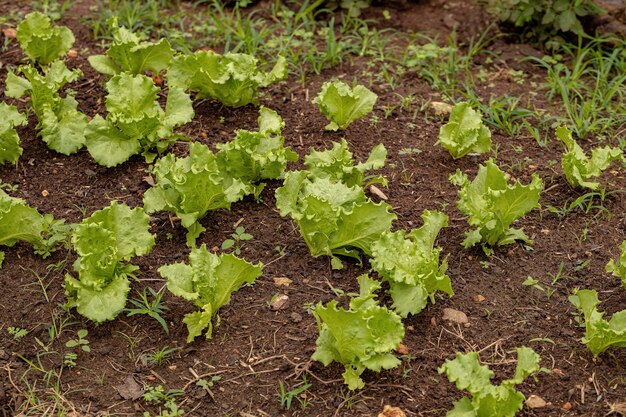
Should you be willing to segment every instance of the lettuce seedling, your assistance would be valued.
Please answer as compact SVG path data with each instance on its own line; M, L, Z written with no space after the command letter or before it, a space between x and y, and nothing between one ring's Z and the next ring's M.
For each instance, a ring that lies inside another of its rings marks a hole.
M587 346L594 356L597 356L606 350L612 347L626 347L626 309L618 312L614 313L610 320L602 319L605 313L597 311L597 307L600 303L596 290L579 290L569 297L569 301L579 310L583 313L585 324L585 335L581 341Z
M343 163L335 164L317 164L317 159L313 158L305 162L312 171L291 171L286 174L283 186L276 190L276 204L282 216L289 215L297 222L301 233L313 256L331 255L333 267L339 269L343 266L336 255L352 257L360 260L360 251L371 256L371 246L383 233L389 230L396 217L391 211L391 207L384 202L376 203L367 198L360 184L349 185L336 179L344 178L346 167ZM345 178L351 183L359 180L359 176L349 175ZM323 173L324 176L317 176L313 172Z
M106 119L97 114L87 126L85 134L87 147L94 160L100 164L109 167L121 164L140 151L148 163L157 155L152 151L162 152L181 136L173 133L174 128L192 120L194 115L191 99L183 90L176 88L169 88L165 109L163 110L157 100L158 89L150 78L144 75L134 75L123 73L111 78L106 84L107 96L105 105L108 112Z
M448 261L438 262L442 248L434 248L435 239L442 228L447 226L448 217L441 212L425 210L421 217L424 223L422 227L413 230L405 235L405 231L401 230L396 232L386 231L381 236L371 247L372 257L370 261L372 267L390 286L389 291L394 303L392 307L401 317L406 317L410 314L417 314L425 308L429 297L434 303L434 293L441 290L451 296L453 295L450 278L446 273Z
M317 104L320 111L330 122L324 129L334 131L347 129L350 124L356 120L360 119L371 112L377 99L377 95L361 85L357 85L353 89L341 81L336 80L331 82L325 82L322 86L321 90L313 101L314 104Z
M403 339L405 331L400 316L385 307L376 304L374 292L380 288L380 284L364 275L358 278L360 286L360 294L350 300L350 309L337 308L337 301L331 301L324 305L320 302L315 306L314 313L318 326L319 336L316 342L316 349L311 358L327 366L335 361L344 365L345 371L342 375L350 390L362 389L365 385L360 375L367 369L378 372L382 369L392 369L401 363L391 352L399 346Z
M626 239L620 246L621 253L620 257L617 261L612 259L609 262L606 266L606 272L612 273L615 276L620 277L623 287L626 288Z
M462 244L466 248L472 247L481 241L485 253L490 256L493 252L490 246L511 244L519 239L531 245L532 242L522 229L517 229L510 227L513 222L539 206L539 197L544 184L538 175L533 174L531 184L523 186L517 179L512 186L507 183L508 177L490 158L484 165L480 165L477 175L473 181L469 180L466 174L457 169L456 173L450 176L451 183L460 187L457 205L460 211L469 216L468 223L475 228L465 233L466 237Z
M435 144L440 144L449 151L453 158L457 159L470 153L482 154L488 152L491 146L491 133L487 127L483 125L481 115L476 111L472 109L468 103L458 103L452 108L448 123L441 127L438 140Z
M287 74L287 67L285 58L280 55L272 70L266 73L258 69L258 60L250 55L238 53L228 53L221 55L215 52L202 50L188 55L181 55L173 59L167 73L168 86L197 92L196 98L213 98L230 107L240 107L252 103L257 103L259 89L286 78Z
M366 162L355 164L352 153L348 150L348 143L343 137L340 142L332 142L332 148L328 150L318 151L311 149L309 154L305 158L305 165L310 173L314 176L320 178L327 178L334 182L341 182L350 187L356 186L367 187L368 185L378 183L386 186L387 182L386 178L379 176L370 176L366 175L367 171L383 168L387 155L387 151L383 144L376 145L371 151Z
M262 273L263 263L254 265L231 254L223 254L217 255L208 251L204 244L199 248L192 248L189 257L189 265L181 262L160 267L158 271L167 281L167 287L175 295L194 302L195 306L203 310L187 314L183 320L188 329L187 343L191 342L206 330L206 339L212 338L213 326L212 322L220 307L230 301L231 294L245 284L252 284ZM219 315L217 320L219 324Z
M448 360L437 370L441 374L445 374L450 382L454 383L459 390L466 390L470 392L471 398L465 397L454 403L454 408L447 413L446 417L514 417L517 412L522 409L525 396L514 387L521 384L525 378L540 370L540 356L529 347L517 347L517 363L515 375L512 379L503 380L500 385L492 385L491 380L493 373L487 366L480 365L477 352L470 352L465 354L457 353L455 360Z
M64 26L53 25L49 17L39 12L33 12L26 15L24 19L17 27L16 36L21 48L28 57L42 66L46 66L55 60L67 54L75 40L74 36L71 30Z
M255 196L259 195L265 184L259 182L269 179L279 179L284 177L284 172L288 163L298 160L298 155L288 147L284 147L284 137L280 134L285 125L278 113L261 105L258 121L259 130L255 132L241 129L237 130L235 139L224 144L217 144L219 151L216 155L220 171L231 177L253 186Z
M60 97L59 90L69 83L77 80L82 74L79 69L69 70L62 61L53 61L42 76L33 65L20 66L17 71L23 74L25 78L19 77L13 72L9 72L6 81L6 89L5 93L8 97L19 98L26 95L30 97L30 104L39 122L37 127L42 140L47 143L49 148L65 155L73 154L83 147L85 140L85 128L87 124L87 117L77 110L77 102L72 95L68 94L64 97Z
M230 208L231 203L240 200L246 194L251 193L251 187L240 180L232 178L219 169L216 157L207 146L195 142L190 144L189 156L184 158L178 158L171 154L167 155L156 162L153 171L156 177L156 184L144 194L144 206L148 213L164 210L175 213L180 219L183 226L188 229L187 238L187 246L194 247L196 238L206 229L198 222L208 211L223 208Z
M591 178L599 177L602 173L614 161L621 161L626 163L622 150L616 147L614 148L608 146L592 149L591 158L586 157L584 150L576 143L572 136L572 131L562 126L557 128L556 135L564 145L566 150L562 157L562 170L567 180L572 187L587 188L592 190L596 190L600 187L600 183L595 181L590 181Z
M113 319L124 309L130 287L130 280L139 267L124 262L135 256L142 256L149 253L154 244L155 236L150 233L150 219L141 208L132 209L125 205L114 201L107 207L93 213L90 217L83 220L76 228L72 237L72 243L76 252L79 256L73 267L79 278L75 279L72 275L66 273L64 289L68 299L66 308L76 307L78 313L97 323Z
M105 55L93 55L88 58L89 62L94 69L103 74L113 76L123 72L135 75L143 74L149 69L153 74L157 74L166 69L174 56L174 52L168 40L163 38L156 42L143 41L141 37L134 33L124 27L119 27L116 16L108 23L113 32L113 38L110 46Z
M20 139L14 127L24 125L28 122L26 116L20 113L15 106L12 106L5 103L0 103L0 165L9 162L15 164L24 150L20 147Z

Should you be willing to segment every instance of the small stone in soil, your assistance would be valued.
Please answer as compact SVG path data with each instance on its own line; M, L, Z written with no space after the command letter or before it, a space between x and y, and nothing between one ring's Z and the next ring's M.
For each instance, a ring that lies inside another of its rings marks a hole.
M442 319L445 320L460 324L469 324L468 318L466 314L460 311L449 308L443 309L443 314Z

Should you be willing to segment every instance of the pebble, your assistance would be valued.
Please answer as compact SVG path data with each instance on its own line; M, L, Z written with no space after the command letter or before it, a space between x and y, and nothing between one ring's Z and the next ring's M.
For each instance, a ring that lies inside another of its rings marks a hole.
M443 314L442 319L445 320L460 324L469 325L469 320L466 314L460 311L449 308L443 308Z
M288 296L284 294L280 294L271 302L270 306L272 310L279 310L284 308L289 300Z
M536 395L531 395L526 399L525 403L529 408L534 409L539 408L543 408L547 406L547 402L542 398Z

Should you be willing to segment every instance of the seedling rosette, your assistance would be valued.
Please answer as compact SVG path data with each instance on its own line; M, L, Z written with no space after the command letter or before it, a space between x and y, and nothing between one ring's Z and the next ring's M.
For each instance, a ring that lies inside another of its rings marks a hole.
M14 72L9 72L6 81L6 89L5 93L8 97L19 98L25 96L30 96L30 104L38 120L38 133L49 148L65 155L76 153L85 143L85 128L87 124L87 117L77 110L77 102L72 95L68 94L64 97L60 96L59 92L66 84L76 81L82 74L79 69L69 70L62 61L55 61L46 67L43 75L32 65L20 66L17 72L23 74L25 78L19 77Z
M90 121L85 133L87 149L97 163L109 167L116 166L126 161L132 156L141 152L147 161L151 162L156 155L154 151L161 153L182 136L174 133L173 129L192 120L194 115L191 99L183 90L171 87L168 92L165 110L163 110L157 100L157 95L160 90L149 77L142 75L134 75L123 73L111 78L106 84L107 95L106 102L107 115L105 120L98 114Z
M603 317L605 313L598 311L597 307L600 303L596 290L579 290L569 297L569 301L583 314L585 327L585 335L581 340L589 349L593 355L595 357L612 347L626 347L626 309L620 311L613 314L610 320L605 320Z
M194 302L195 306L203 310L187 314L183 320L188 329L187 343L191 342L205 331L206 338L211 339L213 330L213 318L217 315L219 308L230 301L231 294L245 284L252 284L262 273L262 262L254 265L231 254L223 254L217 255L207 251L205 244L198 248L192 248L189 258L189 265L181 262L160 267L158 271L167 281L167 287L175 295Z
M104 55L91 55L88 60L92 67L101 73L112 76L122 73L122 72L135 75L144 74L148 69L155 75L166 69L173 58L175 53L167 39L163 38L156 42L143 41L139 36L124 27L119 27L116 16L107 22L114 32L112 41L108 49Z
M572 132L565 127L559 127L556 131L556 135L564 145L566 150L562 157L562 170L569 184L576 188L587 188L592 190L596 190L600 188L600 183L596 181L591 181L591 178L599 177L609 166L614 161L618 161L625 162L623 151L617 147L613 148L608 146L593 149L591 153L591 158L587 157L584 151L576 142L572 136Z
M400 362L391 352L398 347L404 337L404 328L400 316L385 307L376 304L374 292L381 287L379 283L364 275L359 277L360 295L351 300L349 309L337 308L337 301L331 301L325 305L318 303L315 308L314 313L318 324L319 336L316 342L317 349L311 357L327 366L334 361L341 363L345 366L344 381L350 390L362 389L365 385L360 375L367 369L377 372L398 366Z
M353 122L372 112L375 103L377 99L377 95L360 84L351 89L346 83L336 80L329 82L325 82L317 96L312 102L318 106L320 111L330 122L324 129L334 131L341 130L345 130Z
M360 184L351 186L341 181L334 181L333 178L342 178L345 169L342 164L333 165L334 174L321 177L315 175L310 171L291 171L286 174L283 186L276 190L276 203L282 217L288 215L298 223L301 233L313 256L327 255L331 256L333 268L340 269L343 265L336 256L348 256L360 260L360 252L371 255L371 246L383 233L389 230L396 217L391 211L391 207L384 202L376 203L367 198ZM310 160L306 162L312 167L314 163Z
M71 30L64 26L53 25L49 17L39 12L33 12L26 15L24 19L17 27L16 36L21 48L28 57L42 66L46 66L55 60L67 54L75 40L74 36Z
M141 208L132 209L125 205L114 201L108 207L93 213L90 217L83 220L76 228L72 237L72 243L76 252L79 256L73 267L78 276L78 280L68 273L65 277L65 291L68 299L66 308L76 307L78 313L93 321L98 323L115 318L124 309L130 287L130 280L139 267L124 262L135 256L142 256L149 253L154 244L155 236L150 233L150 219Z
M156 177L156 184L144 193L144 206L148 214L164 210L175 213L180 219L183 226L188 229L187 238L187 245L193 248L196 238L206 229L198 222L208 211L223 208L230 208L232 203L239 200L252 191L252 187L237 179L233 179L220 170L216 157L207 146L195 142L190 144L188 157L178 158L170 154L156 161L153 171Z
M445 214L435 211L426 211L422 214L423 226L408 233L402 230L394 232L387 231L372 245L370 262L373 268L390 286L389 291L394 302L392 307L401 317L406 317L410 314L417 314L425 308L428 300L434 301L434 295L438 290L453 296L450 278L446 273L447 267L447 261L439 262L441 248L434 248L434 242L440 230L447 226L448 218Z
M449 417L514 417L517 412L522 409L525 396L514 387L521 384L525 378L540 370L540 357L530 348L520 346L517 350L517 364L514 378L502 381L500 385L492 385L491 380L494 374L488 367L480 364L477 352L462 354L457 352L455 360L448 360L437 370L441 374L445 374L450 382L454 383L459 390L466 390L470 392L471 398L465 397L454 403L454 408L445 415Z
M488 152L491 147L491 133L487 127L483 125L481 115L470 107L469 103L458 103L452 108L448 123L441 127L438 140L435 144L440 144L451 153L455 160L470 153L481 154Z
M271 71L266 73L258 68L258 60L250 55L239 53L228 53L221 55L213 51L205 51L201 50L191 54L178 56L173 59L167 73L168 86L197 92L196 98L212 98L229 107L238 107L257 102L259 90L273 83L283 80L287 77L287 65L284 57L279 56L276 63Z
M489 255L493 253L492 246L511 244L518 240L531 244L532 242L522 229L511 228L512 223L533 209L539 207L539 197L544 184L538 175L533 173L531 183L523 186L517 179L512 185L508 184L508 175L501 171L492 160L488 160L484 165L480 165L478 172L474 180L470 181L467 176L459 170L454 174L450 176L451 183L460 187L458 194L459 198L457 205L460 211L469 216L468 223L475 228L465 233L466 237L462 244L466 248L472 247L478 243L482 243L482 247L485 253Z
M620 246L620 256L618 260L611 259L606 266L606 272L612 273L615 276L620 277L621 281L623 287L626 288L626 239Z

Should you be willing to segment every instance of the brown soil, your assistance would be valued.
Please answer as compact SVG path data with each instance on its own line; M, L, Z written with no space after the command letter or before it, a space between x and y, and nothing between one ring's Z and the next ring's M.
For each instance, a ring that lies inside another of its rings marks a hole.
M72 311L70 331L65 331L44 358L45 368L60 370L67 342L78 329L88 329L91 353L81 353L74 368L63 370L60 393L76 410L76 416L141 415L145 409L155 414L158 407L122 398L117 388L130 376L140 383L186 390L177 403L191 416L376 416L387 403L401 408L409 416L442 416L462 394L436 370L458 351L480 351L481 359L495 371L498 379L510 376L514 368L514 346L531 346L542 356L542 366L551 371L521 384L521 392L538 395L549 403L545 408L519 412L524 416L605 416L613 404L626 401L626 349L613 349L595 359L580 340L584 332L575 322L575 310L567 298L573 288L597 288L605 310L612 314L626 304L626 295L616 279L604 272L604 265L618 254L618 246L626 237L626 199L621 194L604 202L609 214L574 212L561 221L545 207L560 206L580 195L566 184L559 165L561 146L553 140L543 149L529 136L509 137L493 131L499 165L526 184L535 172L546 182L541 206L518 222L535 241L531 251L518 244L496 249L495 255L488 259L479 249L465 250L460 246L467 223L455 204L457 191L447 179L458 167L472 176L485 157L467 157L457 161L435 143L443 120L426 110L395 110L385 119L384 106L398 104L398 95L414 94L423 103L438 96L417 74L409 72L400 77L395 92L382 83L370 86L380 96L375 113L380 122L357 121L344 133L357 157L363 159L374 145L383 142L390 154L384 173L389 179L388 199L399 218L393 227L409 229L420 225L419 215L426 209L445 210L451 222L437 240L448 255L455 296L440 298L419 315L404 320L407 330L404 342L410 354L396 370L364 374L366 388L352 393L343 385L339 363L326 367L310 360L318 333L314 317L306 312L306 306L336 299L331 286L349 292L357 289L356 277L369 269L349 262L343 271L332 271L328 257L312 258L294 223L278 214L273 193L280 184L274 181L263 191L260 205L250 198L227 209L209 213L201 222L207 229L196 243L218 248L239 221L255 238L243 246L241 257L266 263L263 276L252 286L242 288L220 312L221 322L210 341L200 338L188 345L182 317L193 309L190 304L167 293L164 300L169 309L163 315L171 328L169 338L156 321L144 316L125 317L97 326ZM28 369L24 359L32 361L41 350L35 339L47 340L52 316L66 300L61 285L76 256L61 249L46 261L33 254L28 244L8 249L0 277L0 408L6 416L25 410L16 408L25 401L26 381L32 384L43 375ZM48 150L35 131L36 119L31 115L28 126L18 130L25 150L17 166L0 166L1 181L20 186L13 194L41 211L75 223L116 199L134 207L142 205L147 165L139 155L113 170L98 166L85 150L69 158ZM345 135L323 131L327 121L309 101L330 76L359 79L366 69L364 58L309 78L303 88L295 78L269 88L261 101L284 117L286 142L303 157L311 147L321 149ZM443 37L456 25L460 39L467 39L485 27L489 16L472 4L431 0L389 9L392 19L382 19L382 7L367 11L380 28L391 24L398 29L419 31ZM162 288L158 266L186 259L185 230L163 213L151 217L158 243L150 254L133 262L142 268L130 298L147 286ZM196 105L196 118L183 130L195 139L211 145L232 139L235 128L256 129L257 108L227 109L206 100ZM80 56L68 62L86 74L74 85L81 110L90 116L103 112L103 78L88 67L86 56L100 51L78 18L89 10L82 5L70 10L60 22L69 25L77 36ZM531 81L541 82L546 74L519 58L539 52L528 46L496 42L490 46L503 68L523 69L529 74L523 86L497 73L492 86L479 92L487 98L490 94L521 96L546 107L545 97L529 95ZM300 383L306 371L312 387L286 411L279 405L279 380L289 389ZM179 348L162 366L146 366L141 356L166 346ZM444 307L463 311L470 319L466 327L441 320ZM608 189L626 189L624 170L605 174L602 180ZM22 54L14 41L0 56L4 68L18 64ZM210 394L194 384L196 376L220 375ZM530 275L555 291L550 295L521 284ZM276 312L267 303L278 292L289 296L286 307ZM5 330L10 325L30 330L27 336L16 342ZM274 285L275 277L287 277L293 281L287 288ZM550 284L562 263L564 279ZM179 142L173 151L183 155L188 145ZM9 2L0 2L3 13L13 9ZM419 148L421 153L403 153L405 148Z

